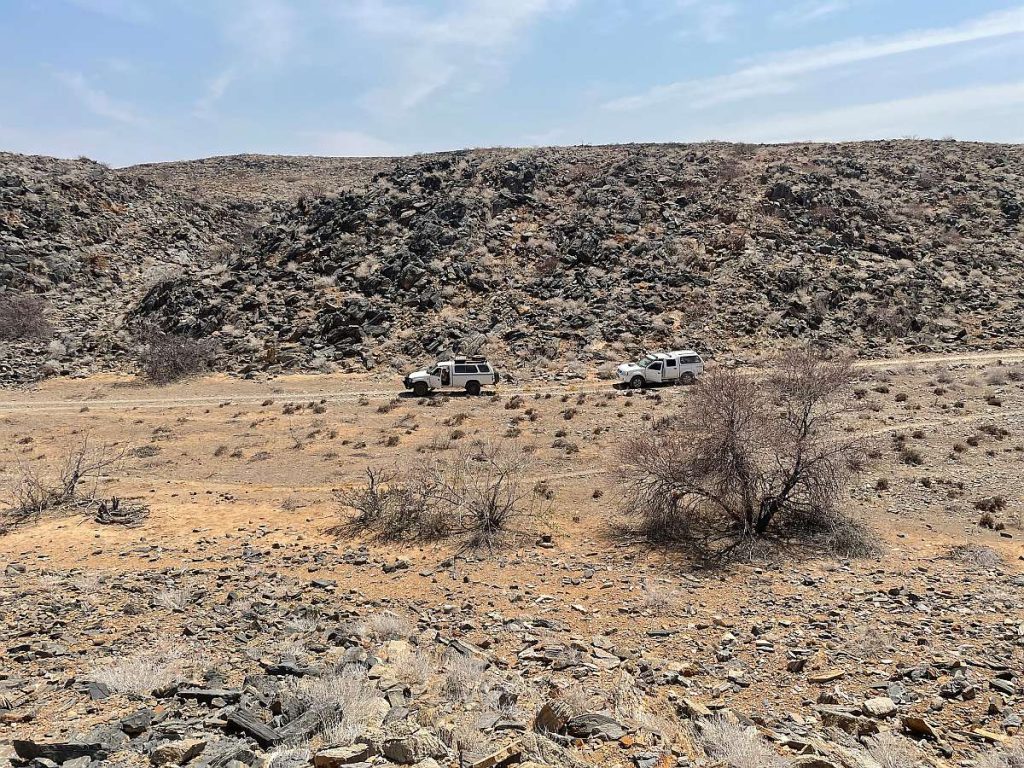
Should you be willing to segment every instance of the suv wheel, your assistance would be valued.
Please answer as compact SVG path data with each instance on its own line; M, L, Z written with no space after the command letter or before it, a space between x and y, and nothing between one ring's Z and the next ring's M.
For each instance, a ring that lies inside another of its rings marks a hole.
M645 386L646 382L645 378L643 376L637 375L630 380L630 387L633 389L641 389Z
M695 381L695 375L691 372L685 372L681 378L682 383L689 385L693 384Z
M415 397L424 397L428 395L429 388L426 382L422 381L414 382L413 390Z
M472 396L476 396L480 394L481 390L481 386L479 382L474 380L472 380L466 383L466 392Z

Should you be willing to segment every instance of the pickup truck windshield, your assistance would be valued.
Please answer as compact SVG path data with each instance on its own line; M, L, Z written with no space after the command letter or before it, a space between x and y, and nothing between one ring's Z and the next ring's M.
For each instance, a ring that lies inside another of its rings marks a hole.
M640 367L645 367L654 362L653 358L645 357L638 361L637 365Z

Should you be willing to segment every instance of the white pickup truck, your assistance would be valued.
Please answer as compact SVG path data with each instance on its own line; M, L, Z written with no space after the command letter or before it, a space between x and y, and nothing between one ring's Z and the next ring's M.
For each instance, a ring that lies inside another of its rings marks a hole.
M625 363L618 366L616 370L619 381L634 389L640 389L650 385L673 382L692 383L704 370L704 361L698 353L692 350L677 350L664 353L655 353L647 355L635 363Z
M430 391L444 388L463 389L470 395L479 395L482 386L498 384L499 376L497 372L484 357L458 357L451 360L439 361L432 367L413 372L404 378L404 386L412 391L418 397L426 396Z

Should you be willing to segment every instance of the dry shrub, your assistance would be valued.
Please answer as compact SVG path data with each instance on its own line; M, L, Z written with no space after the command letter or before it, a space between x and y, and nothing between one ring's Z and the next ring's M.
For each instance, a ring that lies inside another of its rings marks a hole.
M389 660L392 674L396 680L407 685L421 685L428 681L434 674L434 661L428 653L408 646L401 646Z
M480 686L486 666L484 662L473 657L452 652L446 658L444 664L441 685L441 692L449 700L455 702L464 701Z
M38 296L30 294L16 294L12 295L0 295L0 341L18 341L44 338L52 334L52 327L44 316L47 306L46 301Z
M355 510L356 514L351 523L356 530L367 530L384 540L426 540L458 537L469 547L493 547L502 537L519 532L519 526L538 516L546 500L535 495L525 480L530 464L528 456L514 443L475 441L457 451L453 456L432 460L409 472L369 469L367 486L339 494L338 499L344 507Z
M393 613L383 612L374 615L362 622L359 627L360 634L377 641L391 640L408 638L413 633L413 627L409 621Z
M37 518L47 512L86 507L96 504L99 480L106 470L120 461L125 453L116 451L109 445L92 446L86 436L77 446L67 448L55 466L24 462L19 465L7 493L9 508L0 515L0 527L20 524Z
M947 556L951 559L972 567L984 570L992 570L998 568L1002 565L1002 559L998 553L990 547L972 544L950 546Z
M711 718L700 725L699 742L709 757L729 768L781 768L783 761L768 745L753 726L745 727L721 718Z
M114 692L140 696L147 696L174 683L184 671L186 666L185 655L181 649L169 646L142 650L109 663L95 666L88 672L87 677L91 681L105 685Z
M867 745L869 754L883 768L913 768L920 764L920 755L913 743L906 739L889 732L883 732L869 739Z
M326 741L339 745L350 743L372 725L378 725L387 708L386 702L379 694L373 681L368 679L365 668L357 665L346 665L340 672L317 677L306 677L292 683L289 692L302 709L317 714L320 719L320 730Z
M725 369L709 372L685 403L679 416L658 421L651 430L628 441L620 454L620 484L624 491L624 513L639 521L641 529L650 539L668 541L726 538L761 538L770 532L804 534L836 533L848 518L837 507L850 476L861 469L862 448L841 431L838 420L848 401L840 394L852 378L848 361L826 362L805 349L784 357L773 375L766 382Z
M208 339L196 339L183 335L166 332L152 325L148 325L141 330L139 336L141 343L137 359L143 375L149 380L158 384L166 384L196 375L209 370L216 356L216 347L213 341Z

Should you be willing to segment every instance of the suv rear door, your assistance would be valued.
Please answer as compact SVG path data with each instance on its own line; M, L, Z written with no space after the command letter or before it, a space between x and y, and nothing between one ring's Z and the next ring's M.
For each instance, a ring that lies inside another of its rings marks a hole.
M478 371L476 365L468 364L455 364L452 385L455 387L465 387L466 383L472 379L479 379Z
M480 375L478 378L482 383L488 384L492 384L496 383L496 376L488 363L481 363L477 365Z

